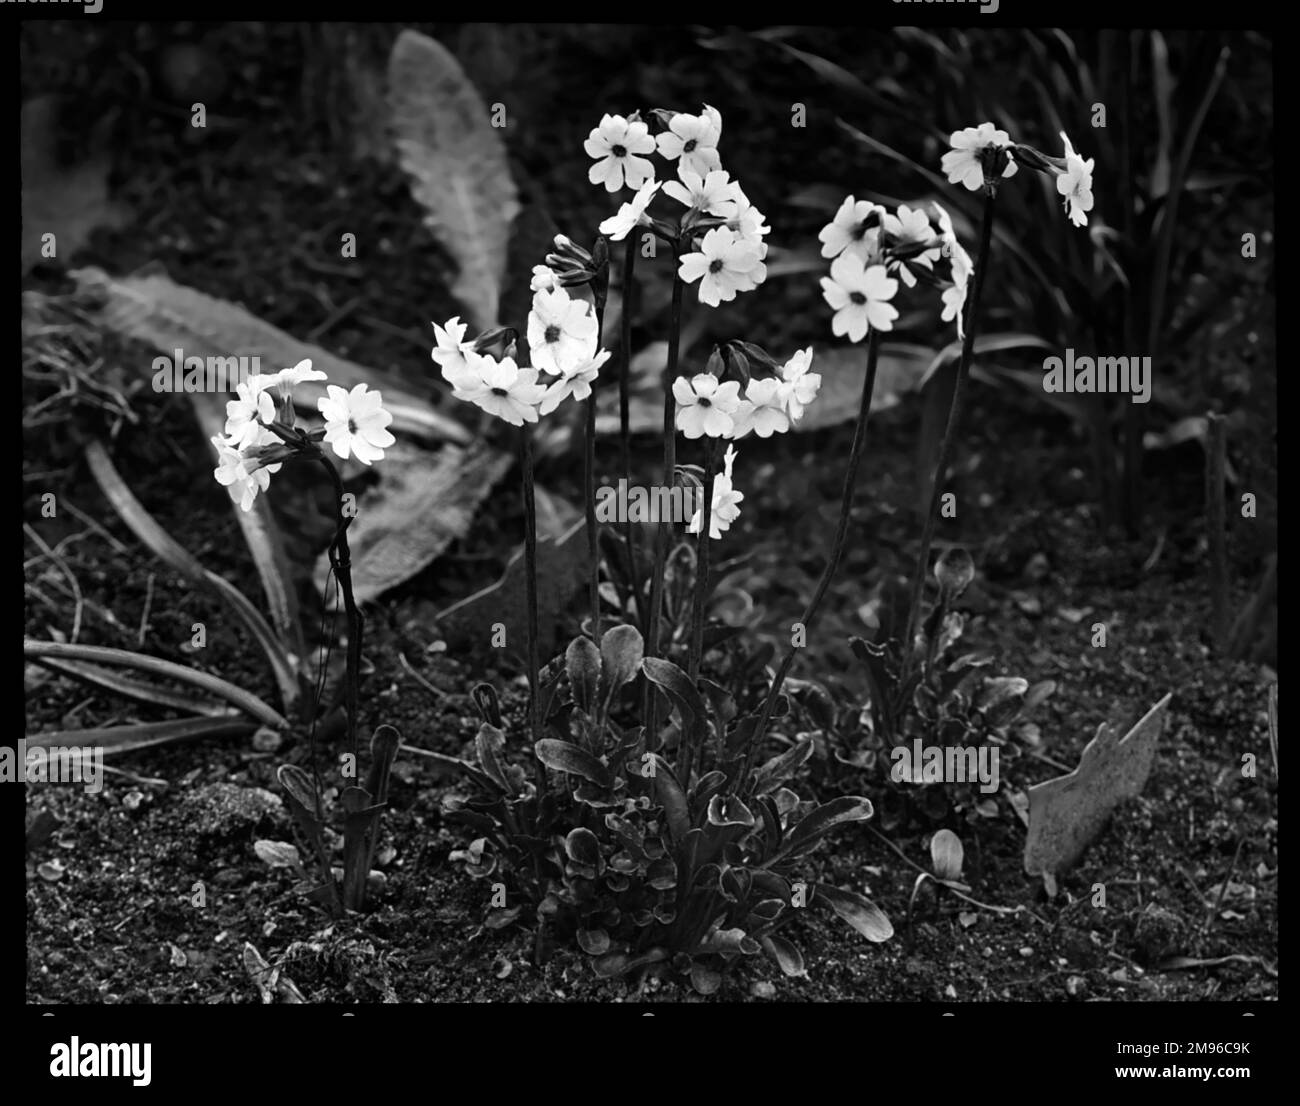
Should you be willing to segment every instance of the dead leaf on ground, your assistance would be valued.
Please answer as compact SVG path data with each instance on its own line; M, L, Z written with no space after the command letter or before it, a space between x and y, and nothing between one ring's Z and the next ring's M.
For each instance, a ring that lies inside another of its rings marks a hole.
M1055 877L1072 867L1104 826L1111 812L1121 803L1140 794L1148 778L1167 715L1171 694L1167 694L1120 740L1118 730L1103 723L1081 754L1079 765L1072 773L1029 787L1029 826L1023 864L1028 874Z

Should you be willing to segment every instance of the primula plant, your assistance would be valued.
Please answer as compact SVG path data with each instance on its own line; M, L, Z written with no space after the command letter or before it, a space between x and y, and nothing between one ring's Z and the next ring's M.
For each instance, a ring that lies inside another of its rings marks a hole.
M695 285L699 305L712 308L758 288L766 278L767 221L720 163L721 115L707 104L699 116L656 109L648 117L606 115L585 143L592 183L635 194L602 224L590 251L562 235L532 277L533 300L526 327L498 329L469 340L457 318L437 327L434 357L456 396L519 428L525 506L529 703L528 736L507 730L490 688L475 692L484 714L473 761L457 762L477 789L453 802L449 816L479 833L458 857L472 874L504 880L509 904L487 915L490 927L518 921L535 926L539 954L555 939L574 940L606 978L639 969L681 972L703 993L713 992L730 962L766 951L788 975L803 974L802 955L779 931L800 909L821 898L870 941L886 941L893 931L887 918L863 894L818 882L810 855L834 829L872 816L868 799L850 795L819 806L795 789L813 742L791 742L765 759L761 754L784 674L758 697L705 678L712 549L742 513L735 441L787 432L816 400L820 383L811 346L782 360L743 338L716 344L702 367L683 371L679 356L685 289ZM608 353L600 347L611 243L625 242L621 287L625 298L619 375L622 453L628 477L629 293L641 234L669 247L675 262L663 397L663 487L685 487L696 503L684 531L695 536L691 570L688 601L668 603L682 576L668 564L672 520L660 517L648 576L643 578L630 527L624 530L632 593L641 626L623 621L604 630L594 514L594 403ZM567 399L585 403L588 548L592 552L588 630L542 669L536 647L536 545L530 429ZM678 464L678 436L702 447L699 465ZM850 490L863 445L860 427L845 486ZM848 508L846 503L828 579L842 552ZM675 170L676 179L657 180L655 154ZM888 299L897 281L884 276Z

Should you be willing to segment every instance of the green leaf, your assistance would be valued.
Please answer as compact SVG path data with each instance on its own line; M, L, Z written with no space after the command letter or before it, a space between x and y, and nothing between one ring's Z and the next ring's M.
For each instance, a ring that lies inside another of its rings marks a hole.
M760 938L760 944L776 963L784 974L789 977L805 977L807 973L802 955L799 949L785 938L778 935L768 935Z
M198 698L134 680L96 665L44 657L36 659L36 663L57 673L81 680L89 685L102 687L124 697L188 713L214 717L228 716L231 710L223 703Z
M937 831L931 840L930 847L933 869L938 879L946 881L960 881L964 850L959 837L949 829L944 828Z
M809 737L766 762L755 771L753 788L755 792L761 794L769 792L780 786L787 780L809 759L814 749L814 741Z
M595 705L602 665L602 654L588 637L580 636L574 638L568 646L565 656L567 672L575 705L586 714L593 714Z
M605 764L595 756L580 747L558 739L542 739L535 744L536 756L546 767L578 776L605 788L612 787L613 775Z
M481 331L496 325L512 221L520 209L504 142L485 104L453 55L434 39L410 29L401 31L390 55L388 70L391 119L400 164L412 178L412 195L426 210L425 222L459 264L459 275L451 289Z
M134 668L185 682L217 695L264 724L280 729L288 727L288 721L256 696L222 679L156 657L115 648L41 641L24 638L24 655L33 661L45 657L88 661Z
M697 992L703 995L710 995L716 993L720 987L722 978L720 973L698 963L694 963L691 968L690 975L692 985Z
M872 817L874 812L871 802L864 797L850 796L841 796L815 809L793 827L781 852L783 856L804 851L833 828L846 823L864 821Z
M599 866L601 858L599 842L592 831L583 827L577 827L570 831L565 840L565 852L569 860L586 867L595 868Z
M816 894L823 896L830 904L837 914L856 930L872 942L881 943L891 938L894 930L887 916L872 902L860 894L818 883L814 885Z
M623 624L611 628L603 634L600 645L601 667L605 690L604 695L606 704L618 690L636 677L643 659L643 638L635 626Z
M740 799L734 796L715 795L710 801L708 807L708 821L711 825L722 826L736 826L753 827L755 823L754 815Z
M674 842L680 842L690 830L689 808L685 794L680 783L668 763L657 754L651 754L655 759L654 785L657 800L664 809L670 832Z
M103 755L121 754L147 748L210 737L242 735L252 733L257 725L241 714L232 713L222 717L199 717L151 723L137 723L94 729L48 732L27 736L27 748L65 746L103 749Z
M645 657L642 661L642 670L649 680L664 690L681 715L684 731L689 731L695 726L703 723L707 715L707 708L699 691L682 669L668 660L654 657Z
M485 722L481 725L476 737L476 749L480 766L485 774L505 793L513 795L513 789L509 783L503 766L500 760L500 754L504 751L506 743L505 735L500 729Z

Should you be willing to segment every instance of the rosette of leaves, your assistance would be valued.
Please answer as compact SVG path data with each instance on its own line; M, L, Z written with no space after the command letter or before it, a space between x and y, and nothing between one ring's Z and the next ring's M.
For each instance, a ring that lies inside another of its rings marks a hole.
M853 637L849 643L865 670L869 698L862 709L837 715L813 692L796 693L796 700L829 727L834 760L858 768L890 770L892 749L920 740L927 746L997 746L1001 759L1015 759L1023 746L1037 745L1040 731L1028 716L1056 690L1054 681L1030 682L1022 677L991 674L994 653L958 649L966 622L953 606L975 577L974 566L967 551L955 547L941 555L934 567L940 593L909 649L890 631L902 622L901 612L884 604L881 641L875 642ZM919 776L906 782L931 791L922 797L921 806L936 818L945 815L952 804L969 806L973 797L968 784L931 785Z
M599 647L583 636L571 642L553 680L543 681L541 703L548 734L532 748L508 740L490 690L478 693L486 714L476 742L477 764L463 763L476 793L453 803L446 816L479 834L460 856L470 874L504 881L510 905L487 915L489 928L531 918L588 954L596 975L609 979L640 970L681 973L703 994L714 992L727 968L746 957L767 954L789 976L805 974L800 950L779 932L799 908L821 898L869 940L883 941L893 934L889 919L863 895L816 882L810 855L835 828L871 817L871 803L849 795L817 807L789 787L813 751L811 739L796 743L765 763L751 767L748 748L758 714L739 716L733 696L707 679L694 682L670 660L644 656L640 632L626 624L606 631ZM650 681L672 704L673 721L663 734L647 735L638 715L643 696L626 694L638 677Z
M345 910L359 911L364 908L368 879L379 842L381 816L386 807L389 780L393 763L401 741L399 732L393 726L383 725L376 729L371 742L371 762L365 784L345 787L339 797L344 811L343 862L341 870L332 867L330 850L325 837L328 815L318 781L300 766L288 764L277 769L277 778L285 792L288 806L299 829L318 861L323 882L309 891L308 896L339 917Z

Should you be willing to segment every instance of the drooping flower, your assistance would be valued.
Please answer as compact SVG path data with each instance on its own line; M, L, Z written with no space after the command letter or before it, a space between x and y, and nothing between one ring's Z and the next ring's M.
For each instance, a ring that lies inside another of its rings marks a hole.
M456 316L450 319L443 328L434 322L436 345L432 352L432 359L440 365L443 378L455 388L468 369L466 354L474 349L474 342L464 340L467 328Z
M955 284L944 290L941 297L943 305L941 319L946 322L956 320L959 339L964 337L964 310L967 293L967 284Z
M538 422L538 408L547 390L545 385L537 383L538 369L520 368L510 356L499 361L484 354L471 354L468 358L473 377L452 393L459 399L472 403L515 426Z
M721 131L721 118L716 109L706 107L705 113L697 116L681 113L674 115L669 123L669 130L658 135L656 141L659 154L669 160L680 160L680 167L702 176L722 166L717 147Z
M736 234L740 240L756 246L759 259L763 260L767 256L768 247L764 239L771 232L771 227L767 225L763 213L750 201L738 184L735 189L737 206L736 213L725 225Z
M551 291L559 286L555 272L548 265L533 265L530 283L530 290L534 292L545 291Z
M790 419L787 408L784 382L777 378L756 378L749 381L744 397L734 417L733 438L739 439L751 431L761 438L769 437L774 433L784 433L790 429Z
M555 375L567 375L568 371L590 360L595 354L598 335L598 324L591 305L584 300L571 298L563 287L547 292L539 292L534 295L528 318L527 335L533 366Z
M589 169L589 179L592 184L603 184L607 191L614 192L623 187L639 188L654 177L653 163L639 155L653 153L657 146L646 123L640 120L630 120L620 115L605 114L597 127L592 130L584 143L584 151L597 161Z
M1056 178L1057 191L1064 199L1072 224L1076 226L1087 226L1087 213L1093 208L1092 175L1095 159L1084 159L1076 153L1065 132L1060 132L1065 148L1064 159L1067 167Z
M680 259L679 274L684 282L691 283L700 279L699 301L715 308L720 302L733 300L738 292L752 289L766 274L766 267L760 262L758 247L743 239L726 226L712 228L703 236L699 251L685 255Z
M734 428L734 416L740 406L739 381L720 383L712 373L700 373L689 379L678 377L673 383L673 394L677 403L676 426L688 439L696 439L702 436L723 437L730 435Z
M832 263L829 277L821 277L824 298L835 312L832 322L832 332L837 336L848 335L852 342L862 341L869 329L890 330L899 311L889 303L897 291L898 281L889 277L883 265L866 266L860 258L846 253L836 258Z
M956 321L959 339L964 337L964 308L969 284L974 268L971 258L958 239L949 213L939 203L931 203L941 242L941 255L949 260L953 284L942 293L943 310L941 316L942 321Z
M823 243L821 253L824 258L835 258L846 252L869 263L877 257L880 228L886 209L880 205L864 200L859 202L851 195L844 200L832 221L819 232L819 240Z
M578 401L586 400L592 394L592 385L597 378L600 368L611 356L610 351L602 349L591 360L577 367L546 387L544 395L539 404L539 415L547 415L554 411L565 398L571 396Z
M733 488L733 466L737 454L733 446L729 445L724 455L724 471L715 475L711 506L709 531L711 539L719 539L740 514L739 504L746 496ZM689 533L700 533L703 525L703 507L701 506L693 515L688 527Z
M784 388L783 397L787 412L792 422L797 422L803 415L807 406L813 402L819 390L822 377L818 374L809 372L813 357L813 349L811 346L795 353L780 370Z
M663 192L689 208L720 218L729 219L736 215L739 188L726 171L718 169L702 175L684 167L679 167L678 173L680 180L665 182Z
M351 456L362 463L368 465L383 458L383 450L395 444L395 437L385 428L392 422L392 414L382 408L382 394L377 391L370 391L366 383L359 383L349 391L334 385L327 386L327 396L318 400L318 408L326 423L324 441L329 443L336 455L345 460Z
M941 165L950 183L962 183L969 191L977 191L983 186L985 179L985 152L991 148L999 150L1007 149L1013 145L1007 133L997 128L989 121L976 126L951 133L950 140L951 149L942 156ZM1001 175L1004 179L1013 176L1017 170L1016 162L1007 156L1006 163Z
M245 512L252 511L257 494L268 489L271 475L279 471L282 466L278 463L263 467L232 445L230 439L215 435L209 439L218 452L218 465L214 472L215 479L226 488L232 499ZM272 433L263 429L254 434L253 442L263 444L263 434L279 442Z
M884 230L899 244L912 244L928 242L935 237L927 213L922 209L913 209L905 204L900 204L896 213L886 213L883 218ZM933 263L941 257L941 246L935 246L897 263L897 271L904 284L909 288L915 287L917 279L908 266L915 265L932 270Z
M271 394L264 387L271 376L259 374L237 384L236 391L237 399L228 401L226 405L226 420L224 430L234 449L239 450L255 441L263 424L270 424L275 418L275 405Z
M660 187L660 182L648 181L639 188L632 200L622 205L616 214L607 218L599 224L600 233L615 241L622 241L635 226L649 222L644 213L650 202Z

